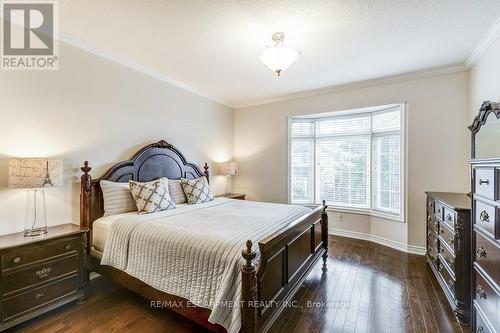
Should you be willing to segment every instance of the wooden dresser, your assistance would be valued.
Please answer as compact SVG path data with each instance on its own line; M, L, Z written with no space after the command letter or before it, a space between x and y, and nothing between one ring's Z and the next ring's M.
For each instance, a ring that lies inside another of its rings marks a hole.
M0 306L1 314L0 331L79 298L83 295L83 288L88 280L84 269L86 241L86 230L72 223L49 228L47 234L42 237L24 237L22 233L0 236L0 255L1 267Z
M427 196L427 260L447 298L459 322L463 324L470 324L471 312L470 304L471 300L470 289L471 268L470 257L470 216L471 212L470 198L464 193L430 192L426 192Z
M472 133L472 157L471 161L472 171L472 217L473 223L472 258L474 270L473 277L473 302L474 320L473 327L475 332L480 333L494 332L500 333L500 103L484 102L478 114L469 128Z

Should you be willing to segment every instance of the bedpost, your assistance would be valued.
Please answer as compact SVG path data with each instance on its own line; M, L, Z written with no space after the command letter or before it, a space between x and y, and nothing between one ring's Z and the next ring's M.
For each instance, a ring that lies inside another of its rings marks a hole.
M322 237L323 248L325 249L325 252L322 257L323 259L323 264L326 268L326 264L328 255L328 215L326 210L328 206L326 205L326 201L324 200L322 201L323 205L323 208L321 217Z
M242 251L242 255L245 260L245 264L241 267L242 279L241 309L242 327L241 333L256 333L256 309L255 305L256 297L256 268L253 262L256 256L256 252L252 250L252 244L251 240L247 240L246 245L247 249Z
M80 206L80 226L86 228L90 228L91 198L91 177L89 173L91 169L88 165L88 161L85 161L83 167L81 167L83 174L81 177L81 183Z
M209 168L208 163L205 163L203 169L204 167L204 174L207 179L208 182L209 180L209 174L208 170Z

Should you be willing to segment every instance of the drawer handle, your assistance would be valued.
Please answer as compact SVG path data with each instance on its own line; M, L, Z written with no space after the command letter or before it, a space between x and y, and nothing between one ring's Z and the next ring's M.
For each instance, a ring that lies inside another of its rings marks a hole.
M489 222L489 214L485 211L487 210L484 210L480 212L480 221L483 222Z
M454 287L454 282L451 278L449 281L448 279L448 287L451 289L455 288Z
M448 213L446 217L447 222L448 221L452 221L452 215Z
M43 297L45 295L43 293L39 293L35 295L35 297L37 300Z
M484 329L483 326L479 325L478 325L477 329L477 333L484 333Z
M66 244L64 247L65 250L70 250L71 249L71 245L70 244Z
M478 258L485 258L487 257L487 253L486 251L483 247L479 247L478 249L477 247L476 254Z
M454 243L454 237L452 236L450 236L448 240L449 244L453 245Z
M439 234L444 234L445 233L443 228L442 227L439 231Z
M49 267L45 267L47 268L43 268L35 273L41 279L46 278L51 272L51 268Z
M441 213L441 208L438 208L437 212L440 213Z
M21 262L21 258L19 257L17 257L13 259L13 263L15 264L19 264Z
M444 253L445 252L444 248L440 248L439 251L439 253Z
M487 298L486 296L486 292L484 291L482 286L481 285L477 285L476 291L476 295L480 300L481 298L485 299Z
M484 184L489 185L489 179L479 179L479 185L483 185Z

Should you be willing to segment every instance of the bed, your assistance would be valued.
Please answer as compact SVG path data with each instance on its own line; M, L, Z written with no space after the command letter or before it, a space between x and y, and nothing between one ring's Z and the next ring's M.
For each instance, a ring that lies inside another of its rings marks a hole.
M211 202L193 205L181 205L169 211L143 215L128 213L117 216L104 216L103 199L100 181L126 182L133 180L144 182L163 177L171 179L209 177L207 163L203 172L195 165L187 162L182 153L164 140L143 147L129 160L118 163L109 169L102 177L93 179L90 174L91 168L87 161L82 168L80 206L80 225L89 229L86 246L88 272L95 271L140 294L150 301L152 306L166 307L214 332L266 332L297 290L314 265L322 256L325 266L328 250L326 205L311 209L297 206L217 198Z

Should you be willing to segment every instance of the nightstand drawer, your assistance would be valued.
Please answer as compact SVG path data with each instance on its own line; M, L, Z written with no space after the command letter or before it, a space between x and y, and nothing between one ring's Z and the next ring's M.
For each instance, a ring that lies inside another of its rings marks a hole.
M19 316L27 312L35 310L39 307L48 305L48 304L61 298L72 294L76 294L78 290L78 276L75 275L68 278L37 288L31 290L22 294L6 299L2 303L3 310L2 319L4 321L14 317Z
M32 263L52 257L61 255L79 250L80 238L68 238L52 242L53 243L47 243L37 247L32 247L28 249L2 255L2 270L5 270L21 266Z
M39 264L31 266L21 270L9 270L9 272L4 273L2 277L2 294L7 295L18 290L25 289L40 283L51 280L58 277L72 273L77 273L78 269L78 257L76 254L69 257Z

